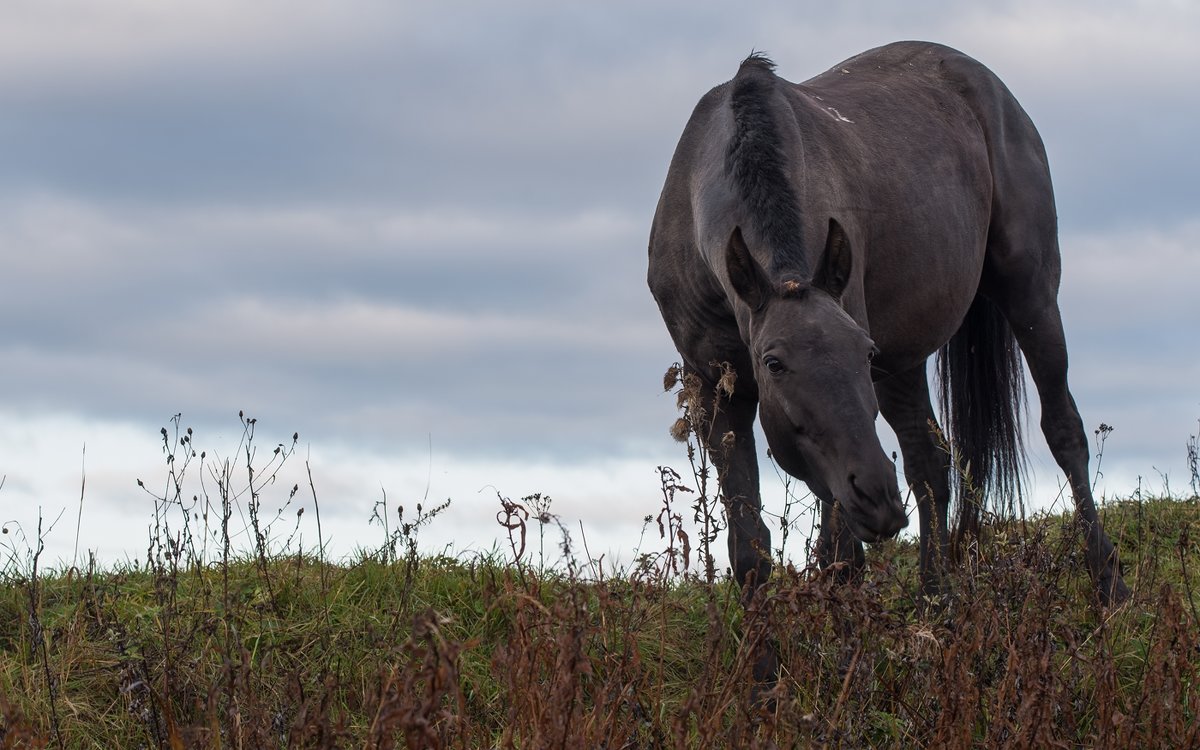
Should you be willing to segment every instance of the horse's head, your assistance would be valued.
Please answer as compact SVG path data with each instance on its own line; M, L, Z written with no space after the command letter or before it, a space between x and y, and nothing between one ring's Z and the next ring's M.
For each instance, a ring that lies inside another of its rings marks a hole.
M893 536L908 523L897 485L895 466L881 447L875 428L878 406L870 372L875 343L843 308L841 298L850 278L851 250L842 228L832 220L824 254L811 281L798 278L771 279L750 253L739 228L734 230L726 251L726 266L733 289L751 311L748 340L759 394L760 421L774 458L785 471L809 483L816 492L834 498L850 531L862 541L872 542Z

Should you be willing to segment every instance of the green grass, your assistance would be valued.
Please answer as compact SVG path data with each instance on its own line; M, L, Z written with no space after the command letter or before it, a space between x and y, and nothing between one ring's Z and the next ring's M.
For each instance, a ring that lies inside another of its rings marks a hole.
M149 566L6 577L0 595L0 747L512 747L1182 747L1196 744L1200 704L1196 574L1200 566L1200 507L1194 499L1112 502L1104 508L1106 526L1122 552L1135 598L1113 613L1095 606L1070 519L1054 516L989 526L980 559L955 574L951 600L924 615L913 606L915 544L897 541L872 548L864 582L843 588L814 570L780 570L748 614L730 583L633 572L598 583L564 571L540 572L493 557L384 559L379 553L335 566L298 554L248 555L202 565L175 560ZM776 643L783 673L771 704L753 699L750 668L760 642Z
M683 515L706 504L707 457L688 447L698 493L667 469L663 474L662 550L646 550L632 569L596 580L600 566L565 549L565 561L552 570L532 564L542 549L467 557L419 557L418 536L445 507L416 507L416 515L379 504L379 518L393 517L381 547L336 564L296 548L271 527L285 517L260 518L261 497L299 440L259 455L254 446L254 421L242 417L245 432L234 459L207 458L192 447L192 431L162 431L167 473L162 496L150 493L156 510L145 564L48 572L6 540L0 568L0 748L360 748L1193 747L1200 746L1200 585L1200 500L1138 499L1109 503L1102 509L1106 530L1119 547L1134 598L1114 611L1100 609L1084 569L1082 544L1070 518L1056 515L986 524L976 554L951 574L945 600L917 607L916 542L901 539L870 548L863 580L844 587L814 568L779 567L748 608L730 581L685 573L685 560L701 571L704 542L685 544ZM547 497L503 505L513 536L555 528ZM780 680L773 686L755 684L751 668L765 652L778 655ZM251 550L237 550L229 524L244 517ZM198 470L209 479L195 496L188 490Z

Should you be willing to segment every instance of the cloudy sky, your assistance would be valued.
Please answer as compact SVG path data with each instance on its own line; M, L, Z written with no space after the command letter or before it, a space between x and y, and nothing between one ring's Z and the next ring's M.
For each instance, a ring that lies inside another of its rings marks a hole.
M754 3L755 11L695 3L403 2L37 1L0 6L0 485L1 557L24 553L44 515L49 558L70 563L78 546L108 560L143 558L155 503L136 481L161 492L167 477L159 432L177 412L209 458L237 458L241 410L258 419L255 438L266 451L300 433L299 449L263 500L272 513L295 481L305 485L278 527L289 533L298 505L312 506L304 462L311 468L326 534L338 553L379 543L384 532L367 522L374 505L452 499L451 509L421 534L427 549L487 550L497 543L496 495L550 494L553 510L594 555L629 562L646 516L659 508L657 465L686 466L683 451L667 436L674 401L661 393L661 374L676 356L643 281L649 223L675 142L695 102L753 49L768 51L784 77L801 81L864 49L905 37L940 41L975 55L1003 77L1042 130L1056 180L1065 270L1062 294L1076 396L1089 429L1110 423L1100 489L1111 497L1137 487L1186 489L1185 444L1200 419L1200 186L1200 6L1187 0L873 3ZM1053 505L1060 478L1035 428L1032 461L1037 502ZM784 488L768 467L764 491L769 510L783 510ZM317 540L310 506L300 528L306 545ZM188 491L202 492L194 465Z

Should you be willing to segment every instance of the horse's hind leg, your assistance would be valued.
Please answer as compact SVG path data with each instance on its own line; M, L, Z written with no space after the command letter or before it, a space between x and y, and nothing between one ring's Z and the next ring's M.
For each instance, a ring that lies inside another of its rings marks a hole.
M994 231L990 237L982 290L999 305L1014 332L1036 386L1041 406L1041 427L1054 458L1068 478L1086 545L1086 561L1103 605L1123 601L1130 593L1121 575L1116 549L1102 528L1089 483L1089 451L1085 429L1067 382L1068 357L1057 297L1061 267L1053 215L1053 200L1048 200L1049 216L1043 211L1025 223L1010 221L1006 231Z
M922 596L930 597L941 593L949 549L948 508L950 499L948 454L935 443L933 428L936 424L924 363L879 382L875 386L881 412L896 434L903 457L905 476L908 485L916 497L920 523L919 566Z
M1089 451L1083 423L1067 383L1067 355L1058 304L1048 304L1037 310L1021 310L1009 318L1025 356L1041 402L1041 427L1055 460L1067 476L1086 543L1087 566L1104 605L1128 598L1129 591L1121 576L1116 549L1102 528L1090 488L1088 467Z

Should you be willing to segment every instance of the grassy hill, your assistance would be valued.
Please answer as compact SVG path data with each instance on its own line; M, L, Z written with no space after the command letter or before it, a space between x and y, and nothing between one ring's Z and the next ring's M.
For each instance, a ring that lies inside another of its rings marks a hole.
M408 748L910 747L1200 747L1200 505L1194 500L1124 500L1104 507L1105 525L1119 546L1135 598L1114 612L1095 605L1070 520L1055 515L988 526L977 558L957 572L949 599L921 612L915 604L915 544L889 543L872 548L864 582L843 588L815 570L781 569L747 615L732 584L672 573L672 546L622 576L596 580L585 561L547 572L501 557L419 558L405 542L336 566L304 554L226 551L202 565L181 543L158 543L147 566L19 575L11 565L0 587L0 747ZM783 676L767 700L753 700L749 671L757 643L777 646Z

